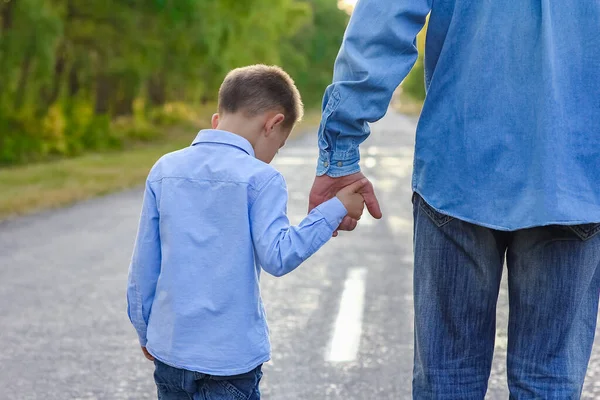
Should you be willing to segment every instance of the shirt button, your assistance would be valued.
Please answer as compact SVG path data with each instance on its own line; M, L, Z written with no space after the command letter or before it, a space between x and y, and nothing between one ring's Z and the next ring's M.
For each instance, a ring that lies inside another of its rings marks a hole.
M328 167L329 166L329 162L328 161L324 161L323 163L324 167Z
M343 164L340 160L337 164L338 167L342 167L343 165Z

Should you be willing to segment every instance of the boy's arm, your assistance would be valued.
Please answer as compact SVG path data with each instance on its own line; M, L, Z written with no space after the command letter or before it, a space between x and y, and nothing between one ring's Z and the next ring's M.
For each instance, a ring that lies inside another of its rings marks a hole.
M155 194L147 181L144 197L138 232L129 272L127 293L128 311L129 318L138 333L140 343L143 348L146 344L146 334L148 321L155 293L157 281L160 273L161 261L161 250L159 236L159 217Z
M290 226L286 213L288 196L284 178L279 174L275 174L259 192L252 206L250 213L251 230L256 253L260 264L263 269L274 276L282 276L292 271L313 254L329 240L347 212L340 200L336 197L324 203L312 210L306 218L297 226Z

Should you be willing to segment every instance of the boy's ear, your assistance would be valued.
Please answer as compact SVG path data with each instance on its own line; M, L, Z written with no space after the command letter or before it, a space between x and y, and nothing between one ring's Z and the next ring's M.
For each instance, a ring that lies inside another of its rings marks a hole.
M267 136L271 134L273 131L275 129L282 124L285 119L285 116L281 113L277 113L277 114L270 116L267 120L265 125L265 129Z
M219 123L219 115L218 113L214 113L211 120L212 129L216 129Z

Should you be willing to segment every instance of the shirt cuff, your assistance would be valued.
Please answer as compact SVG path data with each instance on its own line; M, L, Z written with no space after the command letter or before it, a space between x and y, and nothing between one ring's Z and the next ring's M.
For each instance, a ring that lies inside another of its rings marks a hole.
M336 197L335 197L323 203L316 208L323 216L333 231L337 229L345 216L347 215L347 211L342 202Z
M340 155L321 150L319 156L317 168L317 176L327 175L331 177L340 177L350 175L361 171L359 166L360 156L358 151L354 151L349 154Z

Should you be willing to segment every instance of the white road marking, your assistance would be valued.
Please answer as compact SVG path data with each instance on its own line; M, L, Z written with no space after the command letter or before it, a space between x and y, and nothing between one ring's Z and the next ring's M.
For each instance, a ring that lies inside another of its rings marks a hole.
M508 345L508 339L506 335L506 332L499 331L496 333L495 342L495 348L498 349L506 350Z
M379 148L375 146L369 146L366 151L368 155L375 156L379 153Z
M370 168L374 168L377 164L377 159L374 157L367 157L366 159L365 157L364 163L365 167Z
M316 158L309 157L289 156L280 156L275 158L275 165L307 165L311 164L316 166Z
M326 356L326 361L333 362L346 362L355 360L358 353L362 331L362 324L364 308L364 301L366 286L366 282L367 268L353 268L348 271L347 278L345 282L339 309L329 350Z
M412 157L404 156L406 157L380 157L380 165L384 168L386 172L396 179L399 178L403 178L411 175L413 170L413 161Z
M307 215L295 214L288 214L288 218L291 224L295 226L295 225L299 225L306 216Z

